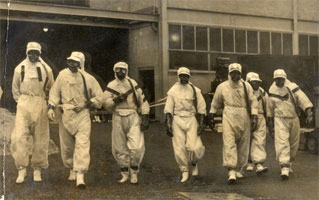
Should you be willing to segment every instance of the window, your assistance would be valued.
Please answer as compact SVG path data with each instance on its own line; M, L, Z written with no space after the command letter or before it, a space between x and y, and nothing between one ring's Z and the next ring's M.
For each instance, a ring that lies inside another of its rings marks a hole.
M89 3L88 0L22 0L20 1L28 2L32 2L48 4L54 4L65 5L78 6L89 7Z
M170 69L177 69L182 66L186 66L191 69L200 70L208 70L208 53L194 52L179 51L175 51L171 50L169 54L170 64Z
M234 42L233 33L233 29L223 29L223 51L226 52L234 52Z
M258 44L257 31L247 31L247 35L248 49L248 53L258 53Z
M260 54L266 54L266 55L270 54L270 33L268 32L260 32Z
M236 52L241 53L246 53L246 31L244 30L235 30L235 44Z
M181 26L179 25L169 25L169 48L172 49L181 49Z
M284 55L292 55L292 34L283 34L283 51Z
M271 39L272 43L271 41L272 47L272 54L275 55L281 55L281 33L271 33Z
M207 50L208 45L207 38L207 28L203 27L196 27L196 50Z
M318 56L318 36L309 36L310 51L310 55L313 56Z
M213 51L221 51L221 29L219 28L210 28L210 50Z
M183 49L190 50L194 50L194 27L192 26L183 26Z
M299 55L304 55L302 56L308 55L308 36L306 35L299 35Z

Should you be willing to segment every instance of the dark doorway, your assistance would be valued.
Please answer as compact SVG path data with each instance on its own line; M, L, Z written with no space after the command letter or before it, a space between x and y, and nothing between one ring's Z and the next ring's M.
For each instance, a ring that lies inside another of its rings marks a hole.
M15 104L12 97L11 90L11 86L14 68L26 57L26 44L30 41L34 41L40 43L42 47L42 53L41 57L52 67L55 75L56 76L60 70L64 69L66 59L72 51L81 51L85 53L87 61L86 68L99 77L99 82L108 82L114 79L113 66L117 61L128 61L128 29L112 28L85 26L58 24L51 24L27 22L10 21L7 32L7 21L1 21L1 72L1 77L6 77L5 80L1 80L1 85L5 90L4 98L1 101L1 106L9 108L10 110L15 109ZM5 41L7 37L7 43Z
M141 87L145 95L145 96L149 103L151 103L155 101L155 97L154 78L154 70L152 69L140 69L139 72L139 81L141 85ZM150 118L154 119L155 117L155 109L153 108L151 108L150 113Z

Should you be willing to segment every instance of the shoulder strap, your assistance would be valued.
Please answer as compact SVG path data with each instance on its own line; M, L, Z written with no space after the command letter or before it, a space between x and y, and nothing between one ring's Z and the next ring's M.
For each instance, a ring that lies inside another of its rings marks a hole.
M248 94L247 90L246 85L243 80L242 83L244 88L245 98L247 111L249 114L250 115L251 115L250 102L249 104Z
M263 113L263 114L266 119L267 113L266 108L266 104L263 97L265 97L266 93L265 95L265 91L259 90L261 91L261 95L260 95L262 103Z
M134 101L137 107L139 108L140 106L140 104L139 104L135 90L135 88L134 88L132 83L130 79L129 78L127 79L131 87L131 89L133 93Z
M42 77L41 68L40 67L36 67L38 75L38 78L39 82L42 82Z
M48 81L48 71L44 64L40 62L46 73L46 77L45 82L43 88L44 92L46 89L46 88ZM42 80L42 77L41 78Z
M298 109L297 105L295 101L295 99L290 89L288 89L290 88L286 86L287 89L292 99L292 101L294 105L296 114L298 115Z
M89 100L89 98L90 100L89 95L86 82L84 75L80 72L79 73L81 74L84 86L84 90L86 99Z
M25 74L25 67L23 64L21 67L21 82L25 81L24 80Z
M192 84L189 85L192 87L194 96L194 106L196 111L196 115L198 113L198 109L197 108L198 102L195 88Z
M105 90L109 92L118 96L119 95L121 94L117 91L111 88L107 87L106 88Z

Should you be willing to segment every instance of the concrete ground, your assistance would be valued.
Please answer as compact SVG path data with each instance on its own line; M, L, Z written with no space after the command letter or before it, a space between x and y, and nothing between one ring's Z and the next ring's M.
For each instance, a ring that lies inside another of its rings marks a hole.
M166 134L164 125L159 123L152 123L149 130L145 133L146 151L144 159L141 166L138 185L131 185L130 183L120 184L116 182L120 177L120 172L111 152L111 123L98 124L94 123L92 127L91 140L91 159L90 168L85 178L87 185L86 190L80 190L75 187L75 183L67 181L68 171L63 165L60 154L49 155L49 168L43 172L43 182L35 183L32 179L32 170L28 167L28 175L24 184L16 184L15 180L17 176L13 158L9 156L1 157L4 162L0 163L1 171L4 167L4 178L1 176L1 194L5 193L5 199L105 199L161 199L165 200L172 199L243 199L247 197L253 199L278 199L282 200L295 199L319 199L319 156L303 151L299 151L293 166L294 172L287 181L280 181L280 168L275 160L274 145L272 140L268 139L267 147L268 159L266 163L270 170L266 175L258 176L253 172L247 172L245 178L230 186L226 184L227 172L222 166L222 138L220 134L212 132L205 132L202 139L206 149L205 155L199 165L200 173L198 178L191 178L188 182L183 184L179 183L180 173L175 160L171 140ZM59 145L57 125L51 125L51 138Z

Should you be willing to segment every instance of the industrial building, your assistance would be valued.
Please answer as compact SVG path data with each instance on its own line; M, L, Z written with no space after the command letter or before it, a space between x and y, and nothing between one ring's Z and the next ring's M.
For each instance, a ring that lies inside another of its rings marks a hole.
M319 82L318 78L319 26L319 0L266 0L262 1L248 0L107 0L0 0L1 38L1 55L0 59L1 85L4 90L1 105L13 109L14 105L11 93L11 85L14 67L25 57L25 48L28 41L38 41L44 48L43 58L58 71L65 67L65 60L72 50L84 51L89 59L88 68L96 74L105 82L112 80L114 75L112 69L114 63L121 60L129 63L129 75L138 81L141 86L149 91L149 99L152 103L163 98L170 87L177 80L176 69L181 66L188 66L192 71L191 81L206 93L210 91L210 82L214 80L219 59L242 63L245 72L252 71L258 72L263 80L264 86L268 88L272 80L273 70L280 67L286 70L289 79L297 82L304 91L312 98L313 89ZM163 107L158 107L151 112L160 120Z

